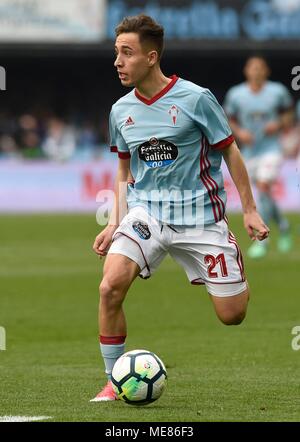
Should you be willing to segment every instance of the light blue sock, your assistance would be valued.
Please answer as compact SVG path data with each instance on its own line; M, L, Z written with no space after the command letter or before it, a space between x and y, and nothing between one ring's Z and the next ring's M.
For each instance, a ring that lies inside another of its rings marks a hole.
M284 233L282 234L289 232L290 227L289 222L285 216L283 215L275 201L275 200L272 199L273 205L273 220L275 221L279 228L280 233Z
M102 356L104 360L105 368L105 372L108 377L109 381L111 379L111 375L113 367L118 358L124 354L125 350L125 342L121 344L104 344L100 343L100 349Z

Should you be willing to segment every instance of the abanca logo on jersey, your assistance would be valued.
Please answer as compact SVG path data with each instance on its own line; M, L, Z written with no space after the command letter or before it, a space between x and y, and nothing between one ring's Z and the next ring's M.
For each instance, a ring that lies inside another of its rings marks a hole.
M178 150L176 146L172 143L168 141L164 140L160 140L154 137L149 140L138 147L139 157L142 160L146 163L148 167L152 168L163 167L167 166L173 163L176 159L178 155Z

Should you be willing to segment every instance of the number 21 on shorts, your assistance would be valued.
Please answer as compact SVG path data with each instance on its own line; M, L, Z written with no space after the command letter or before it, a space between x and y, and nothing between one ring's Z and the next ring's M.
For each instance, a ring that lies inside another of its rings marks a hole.
M227 277L228 276L228 272L224 254L222 253L217 256L209 255L205 255L204 261L208 266L207 270L209 278L218 278L219 276L219 271L221 272L221 276L223 277Z

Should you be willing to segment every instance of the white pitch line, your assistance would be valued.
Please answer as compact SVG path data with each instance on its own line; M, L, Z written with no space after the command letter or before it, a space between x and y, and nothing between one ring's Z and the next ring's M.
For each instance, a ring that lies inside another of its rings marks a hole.
M30 422L44 420L50 419L53 417L49 416L0 416L0 422Z

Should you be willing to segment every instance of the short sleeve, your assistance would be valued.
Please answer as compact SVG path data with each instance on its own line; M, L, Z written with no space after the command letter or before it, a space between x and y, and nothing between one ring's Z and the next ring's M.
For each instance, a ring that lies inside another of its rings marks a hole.
M230 89L227 93L225 97L224 104L224 109L226 114L229 118L234 117L238 114L238 108L235 97L234 90L232 89Z
M110 114L109 121L110 146L110 148L111 152L115 152L118 153L118 157L122 159L126 159L130 158L130 153L128 147L117 126L114 115L112 110Z
M279 93L280 100L279 107L280 111L285 111L291 109L291 108L293 105L293 100L291 95L288 89L284 85L280 85L280 95Z
M214 149L222 149L228 147L234 140L231 129L224 111L212 93L207 88L199 97L195 110L195 116L196 124L199 126L206 137L210 145Z

